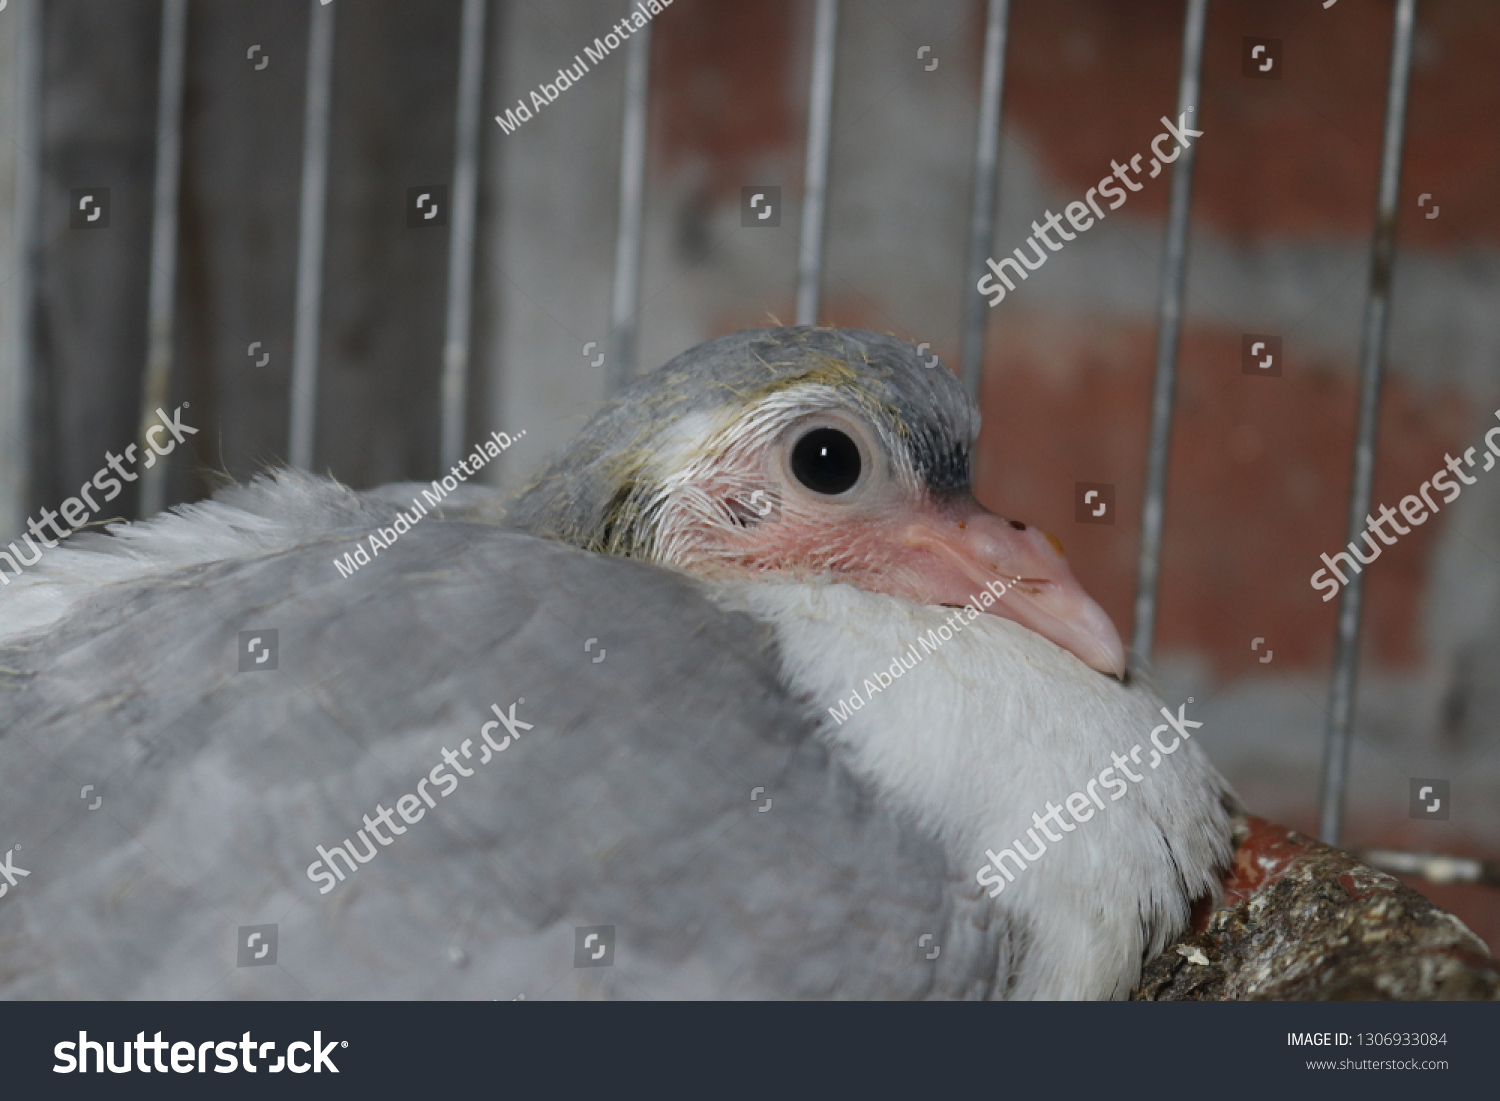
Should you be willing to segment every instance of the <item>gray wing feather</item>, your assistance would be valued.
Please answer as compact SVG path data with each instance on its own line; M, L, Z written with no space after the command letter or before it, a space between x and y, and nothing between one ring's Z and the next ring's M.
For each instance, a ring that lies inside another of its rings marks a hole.
M993 994L1022 948L1020 930L946 867L938 845L875 801L814 736L805 708L782 687L765 627L714 607L690 578L484 525L432 519L417 526L348 579L332 564L363 531L333 532L286 550L202 564L102 589L45 633L0 648L0 850L27 871L0 901L0 996L15 998L382 997L386 998L981 997ZM379 805L391 807L468 739L472 771L432 809L325 895L305 874L319 847L344 846ZM514 714L535 727L480 765L481 725L520 698ZM238 631L277 630L278 669L238 672ZM615 926L613 966L575 967L575 928ZM277 925L275 966L236 966L240 926Z

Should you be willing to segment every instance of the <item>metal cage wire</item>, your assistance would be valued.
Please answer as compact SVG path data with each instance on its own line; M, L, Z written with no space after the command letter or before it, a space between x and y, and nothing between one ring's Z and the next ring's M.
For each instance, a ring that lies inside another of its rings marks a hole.
M310 468L314 451L336 4L310 0L288 452L292 466ZM0 457L0 520L24 514L29 432L25 416L31 384L30 308L35 289L42 0L16 0L22 16L17 73L20 113L16 222L20 268L7 287L16 324L0 357L0 409L8 409ZM463 0L459 50L455 157L441 395L441 460L450 465L460 456L467 413L485 31L489 0ZM1149 668L1154 642L1174 396L1185 283L1194 148L1190 144L1174 165L1164 241L1155 366L1134 613L1133 664ZM1349 499L1349 531L1356 539L1370 502L1414 22L1415 0L1396 0L1370 277L1361 338L1357 427ZM140 404L145 419L170 391L183 87L188 0L163 0L147 352ZM650 28L633 36L627 52L616 251L610 312L608 386L615 391L636 374L647 150ZM976 286L993 249L998 197L999 138L1010 0L986 0L984 43L960 338L960 373L975 398L979 397L989 311ZM797 324L817 324L825 228L839 13L839 0L814 0L801 230L795 292ZM1346 795L1363 579L1357 572L1342 590L1326 730L1320 812L1321 840L1337 845ZM1198 106L1208 0L1185 0L1177 111L1182 116ZM166 506L165 461L143 481L141 514L148 517Z

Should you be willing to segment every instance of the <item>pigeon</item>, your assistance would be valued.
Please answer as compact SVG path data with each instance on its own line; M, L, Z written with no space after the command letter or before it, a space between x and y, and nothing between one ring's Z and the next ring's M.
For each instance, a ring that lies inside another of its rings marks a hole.
M280 469L153 519L75 536L0 588L0 996L11 998L591 998L1102 999L1127 997L1146 959L1176 937L1231 863L1233 794L1191 737L1200 723L1129 672L1116 628L1073 576L1056 538L977 504L968 476L979 413L954 374L897 338L853 329L775 326L708 340L642 377L600 408L565 451L510 501L468 479L517 437L498 433L443 480L357 492L331 479Z

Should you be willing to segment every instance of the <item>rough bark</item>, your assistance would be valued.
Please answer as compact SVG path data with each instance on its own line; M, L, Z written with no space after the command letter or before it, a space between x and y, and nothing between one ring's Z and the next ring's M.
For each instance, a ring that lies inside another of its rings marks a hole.
M1146 965L1133 1000L1500 1000L1500 967L1480 940L1463 923L1392 877L1362 865L1353 856L1253 816L1236 820L1236 863L1226 879L1224 897L1218 908L1201 905L1189 930Z

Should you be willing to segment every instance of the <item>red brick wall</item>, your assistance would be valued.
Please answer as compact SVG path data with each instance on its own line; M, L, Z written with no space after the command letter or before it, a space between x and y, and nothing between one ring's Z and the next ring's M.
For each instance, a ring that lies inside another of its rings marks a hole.
M1202 120L1214 140L1204 143L1195 172L1194 220L1243 239L1269 235L1369 237L1392 33L1392 2L1348 0L1331 10L1303 0L1216 0L1210 5L1204 56ZM1160 129L1156 120L1175 105L1183 4L1178 0L1016 0L1005 92L1006 125L1022 129L1060 185L1081 190L1098 180L1109 160L1139 151ZM1500 81L1488 78L1500 49L1500 6L1486 0L1448 0L1419 6L1406 144L1400 240L1413 246L1454 247L1500 240L1500 147L1493 123L1500 115ZM1278 38L1284 42L1284 77L1278 81L1245 79L1240 72L1241 38L1247 36ZM1156 187L1132 198L1131 213L1165 215L1168 190ZM1442 213L1429 221L1414 203L1423 191L1433 193Z
M1246 379L1238 370L1240 328L1228 317L1222 327L1191 327L1184 334L1166 530L1158 646L1200 652L1225 674L1252 662L1249 639L1266 637L1282 669L1325 666L1331 657L1334 610L1308 584L1321 554L1343 546L1355 403L1353 364L1306 353L1289 337L1282 379ZM1392 24L1392 3L1349 0L1332 10L1300 0L1218 0L1210 6L1199 127L1207 132L1196 166L1193 223L1251 250L1297 241L1362 246L1371 232ZM990 341L979 486L989 505L1049 528L1065 539L1078 571L1128 636L1155 336L1153 324L1102 320L1085 326L1012 312ZM1108 171L1109 162L1145 148L1175 104L1183 5L1177 0L1015 0L1007 62L1004 126L1022 135L1062 191L1081 193ZM655 92L660 154L669 168L694 161L707 165L705 192L726 201L759 157L800 167L803 125L790 66L807 27L791 0L744 5L682 0L662 23ZM1500 144L1487 120L1500 119L1500 81L1485 78L1500 47L1500 4L1451 0L1419 12L1398 245L1454 251L1500 238ZM1390 373L1383 403L1375 499L1392 504L1417 487L1487 412L1452 390L1414 386ZM1441 516L1385 552L1367 587L1367 657L1376 664L1407 667L1421 660L1418 616ZM1072 521L1072 481L1109 481L1119 486L1120 524L1114 528L1077 525ZM1285 76L1279 81L1246 79L1239 70L1243 35L1283 39ZM975 3L965 39L946 48L977 86L983 6ZM830 300L824 305L824 323L886 326L864 302ZM1132 216L1163 218L1169 189L1158 185L1131 197ZM1415 202L1419 192L1432 192L1441 216L1430 220ZM725 330L767 321L754 311L725 318Z

